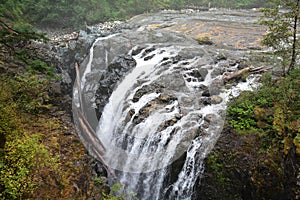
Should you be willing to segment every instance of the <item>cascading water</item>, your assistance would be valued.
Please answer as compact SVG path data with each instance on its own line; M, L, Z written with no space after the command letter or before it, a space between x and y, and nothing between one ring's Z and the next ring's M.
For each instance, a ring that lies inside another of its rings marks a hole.
M200 179L204 168L203 161L214 145L222 131L224 120L224 112L230 95L238 95L239 91L251 88L254 78L243 84L239 84L230 90L226 90L222 87L213 88L211 85L218 83L222 86L222 74L215 76L210 75L223 61L216 62L200 55L205 51L200 52L198 56L188 59L181 59L181 52L183 48L172 45L154 44L149 44L137 53L133 53L141 47L137 46L128 51L128 55L133 57L137 65L131 70L119 81L111 95L102 113L97 129L96 135L103 144L106 150L103 158L109 167L115 170L117 179L125 186L125 190L135 192L139 199L191 199L194 186ZM84 89L87 74L91 71L91 65L93 58L94 44L111 37L96 40L91 49L88 65L81 79L81 89ZM78 100L78 89L74 90L75 105L79 108L80 104ZM218 97L220 101L211 103L213 96ZM171 171L177 168L178 173L170 175ZM174 162L181 159L181 164L175 166ZM108 59L106 51L105 64Z

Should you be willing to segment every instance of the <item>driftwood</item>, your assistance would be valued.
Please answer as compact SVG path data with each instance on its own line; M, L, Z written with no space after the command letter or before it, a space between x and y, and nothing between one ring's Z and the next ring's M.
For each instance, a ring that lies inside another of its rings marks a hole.
M258 67L256 68L252 67L249 67L242 69L227 75L224 75L223 78L224 81L227 82L234 79L237 79L243 76L244 74L249 73L262 73L267 71L268 69L263 68L265 67Z
M87 144L90 145L88 150L91 150L94 154L95 157L103 164L107 171L112 177L116 179L116 175L115 174L108 165L103 157L104 153L105 155L106 150L104 146L101 142L96 136L95 130L91 127L87 119L82 105L83 105L81 93L80 75L79 68L77 63L75 63L76 78L77 82L76 81L78 92L78 96L80 104L80 109L77 109L78 115L79 128L85 133L85 140L87 141L83 141Z

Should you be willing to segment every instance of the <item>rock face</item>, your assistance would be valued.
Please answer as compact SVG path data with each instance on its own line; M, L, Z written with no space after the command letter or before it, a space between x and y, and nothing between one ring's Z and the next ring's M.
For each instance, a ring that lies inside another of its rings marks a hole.
M241 199L245 200L260 199L270 199L274 200L297 199L297 193L299 190L297 183L297 176L299 165L299 158L295 154L293 150L283 158L281 152L275 147L270 151L263 153L265 147L262 144L261 138L256 133L241 135L239 134L227 127L226 127L220 137L213 150L206 160L206 165L202 180L195 193L194 199Z
M134 67L135 67L136 63L134 59L131 56L127 55L121 55L116 57L108 67L101 76L100 80L99 81L99 88L97 89L96 96L97 113L99 118L100 118L104 107L108 101L108 99L114 88L116 84L124 75L127 72Z

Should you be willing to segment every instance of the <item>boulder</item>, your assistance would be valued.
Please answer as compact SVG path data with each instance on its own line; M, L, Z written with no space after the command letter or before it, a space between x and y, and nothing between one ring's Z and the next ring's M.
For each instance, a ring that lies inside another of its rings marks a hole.
M222 102L223 100L220 96L214 95L212 96L211 97L211 103L214 104L218 104Z

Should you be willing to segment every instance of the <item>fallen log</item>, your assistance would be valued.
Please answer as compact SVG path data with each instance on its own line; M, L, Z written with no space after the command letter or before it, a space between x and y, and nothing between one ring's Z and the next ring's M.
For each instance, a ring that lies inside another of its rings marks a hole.
M82 104L83 105L81 93L81 86L80 79L81 81L80 76L79 66L77 62L75 62L75 67L76 77L76 81L78 93L79 102L81 111L83 114L83 108Z
M81 91L80 76L79 67L77 63L75 63L76 78L76 82L78 91L78 96L80 105L80 109L76 109L78 114L79 130L80 130L85 133L85 137L82 136L82 138L86 144L86 148L92 147L91 148L87 150L91 150L94 155L95 158L101 162L109 174L116 180L116 176L114 172L108 165L103 157L104 153L105 154L106 150L104 146L100 140L96 137L96 133L95 131L90 125L88 121L84 112L82 100ZM88 147L87 145L92 145Z
M224 81L227 82L231 80L241 78L244 74L249 73L261 73L266 72L269 68L268 69L264 69L264 67L258 67L256 68L252 67L248 67L237 71L230 74L224 75L223 78Z

